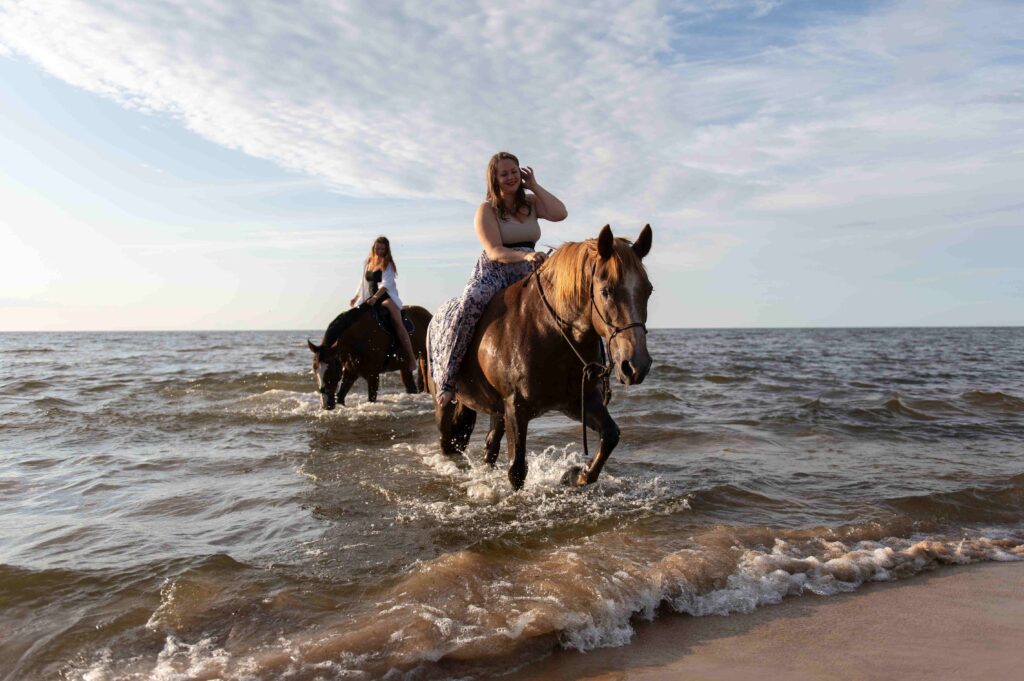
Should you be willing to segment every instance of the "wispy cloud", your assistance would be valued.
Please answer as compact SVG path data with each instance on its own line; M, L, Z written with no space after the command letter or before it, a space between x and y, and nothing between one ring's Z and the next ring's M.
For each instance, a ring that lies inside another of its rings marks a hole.
M218 143L326 180L348 194L477 199L481 193L483 161L497 148L509 148L537 167L540 175L589 214L610 210L641 217L710 201L720 209L800 206L813 198L831 176L870 169L890 192L920 192L923 180L903 175L903 159L928 162L968 155L984 159L1008 139L1020 142L1017 38L1024 30L1024 11L1000 2L893 3L861 17L816 13L806 22L780 2L596 2L577 7L537 1L505 6L467 0L429 7L370 2L247 2L154 0L144 3L15 0L0 7L0 45L33 60L55 76L138 109L177 116L192 130ZM789 22L784 40L736 60L745 50L725 37L690 53L687 17L698 16L706 33L719 16L752 32L764 18Z

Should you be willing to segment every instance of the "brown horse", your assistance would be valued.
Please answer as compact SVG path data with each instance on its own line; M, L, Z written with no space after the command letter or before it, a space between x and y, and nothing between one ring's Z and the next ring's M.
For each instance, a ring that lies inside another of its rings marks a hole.
M474 428L477 410L491 414L491 427L486 440L487 462L494 465L507 426L510 464L508 475L514 489L522 488L527 475L526 438L528 421L551 410L559 411L600 433L600 452L582 469L569 470L564 481L581 485L594 483L619 439L620 430L609 414L602 377L612 371L622 384L640 384L652 365L646 344L647 303L653 289L641 260L651 250L652 229L646 224L635 243L615 237L607 224L596 239L562 245L536 273L496 294L482 316L456 379L456 402L434 407L442 450L448 455L464 452ZM602 367L602 338L608 346L609 367ZM432 396L438 391L428 374L428 383Z
M406 369L400 345L378 324L377 316L369 305L361 305L340 314L330 323L319 345L306 341L313 354L313 366L322 408L329 410L335 408L335 399L343 406L349 390L358 378L364 378L368 386L368 401L376 402L379 386L379 375L384 372L399 370L407 393L423 392L426 366L426 331L432 315L420 306L406 306L402 309L416 327L410 337L419 365L419 376L415 377ZM389 350L396 345L397 357L390 356Z

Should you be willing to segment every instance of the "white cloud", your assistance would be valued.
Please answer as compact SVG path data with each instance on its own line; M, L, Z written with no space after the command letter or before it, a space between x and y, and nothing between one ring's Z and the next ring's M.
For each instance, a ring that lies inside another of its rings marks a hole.
M883 199L891 215L911 214L935 198L946 210L960 204L978 210L1010 204L1024 166L1019 36L1024 34L1024 12L1018 3L893 1L840 16L820 8L808 18L779 0L695 2L603 0L579 5L533 0L510 5L463 0L442 4L300 1L153 0L143 3L92 0L9 0L0 7L0 52L28 58L59 79L137 109L171 115L206 139L324 180L348 195L478 200L483 192L483 164L499 147L518 153L570 207L570 226L545 233L548 241L589 236L605 221L626 235L651 221L659 244L685 269L720 261L770 221L773 232L803 233L831 215L830 225L869 221L895 231L905 227L868 205ZM291 233L289 244L315 246L324 235Z
M960 64L963 50L1000 8L964 3L906 3L858 20L794 29L789 44L736 63L730 54L683 57L668 50L687 36L673 33L671 15L700 12L705 17L742 10L755 19L778 9L779 2L717 3L599 2L576 8L538 1L506 6L464 1L434 7L368 2L229 3L221 0L157 1L138 3L32 0L8 2L0 12L0 42L66 81L134 107L178 116L191 129L218 143L326 179L348 193L476 199L480 194L483 161L499 146L517 151L555 188L595 211L616 206L636 215L686 206L689 192L720 184L745 194L749 188L735 178L750 175L787 181L815 174L816 168L792 169L799 164L863 165L858 139L877 146L903 138L907 153L922 154L945 136L939 124L964 111L965 97L1007 97L1014 86L985 78L986 53ZM970 107L955 137L997 133ZM1008 39L1022 23L1019 11L995 28ZM973 53L1006 49L996 44L969 44ZM950 68L948 83L929 80Z

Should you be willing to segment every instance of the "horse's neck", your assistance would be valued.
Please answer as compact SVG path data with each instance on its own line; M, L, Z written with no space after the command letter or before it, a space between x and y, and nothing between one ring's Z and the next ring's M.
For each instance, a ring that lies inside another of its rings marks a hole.
M580 343L597 334L592 322L592 305L589 292L583 296L582 300L578 305L572 306L561 304L557 297L552 295L552 287L549 281L543 281L543 295L551 309L541 300L542 314L546 317L551 317L551 310L553 310L557 320L550 320L557 324L567 333L571 333L574 341ZM541 289L537 287L536 296L541 299Z
M345 354L346 351L357 339L365 337L372 331L371 322L375 325L377 325L371 310L362 310L353 320L337 333L336 337L331 341L331 345L339 356ZM325 336L324 343L328 342Z

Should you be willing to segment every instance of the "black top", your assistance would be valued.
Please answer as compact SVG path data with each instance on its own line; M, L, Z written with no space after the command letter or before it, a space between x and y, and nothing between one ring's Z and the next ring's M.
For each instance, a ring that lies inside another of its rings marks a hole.
M365 278L368 282L368 287L370 291L370 295L376 294L379 289L379 285L382 280L382 270L367 270L365 273Z

